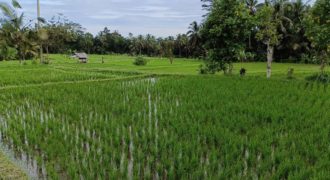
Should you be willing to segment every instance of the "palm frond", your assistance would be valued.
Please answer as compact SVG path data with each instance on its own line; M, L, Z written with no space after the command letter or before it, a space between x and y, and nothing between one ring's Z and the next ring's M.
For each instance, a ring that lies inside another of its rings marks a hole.
M10 19L14 19L15 18L15 14L13 10L12 10L8 4L4 3L0 3L0 9L5 17L6 17Z
M22 8L18 1L16 0L12 0L12 5L14 8L21 9Z

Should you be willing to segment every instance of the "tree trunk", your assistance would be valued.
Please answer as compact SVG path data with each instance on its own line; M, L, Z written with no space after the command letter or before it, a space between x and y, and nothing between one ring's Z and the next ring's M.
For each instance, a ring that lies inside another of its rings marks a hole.
M326 61L327 57L326 52L324 51L322 51L321 56L321 67L320 65L321 74L324 74L325 73L325 69L327 64L327 59Z
M181 47L179 47L179 56L181 59L182 56Z
M49 54L49 46L47 44L46 49L47 57Z
M271 43L269 41L267 44L267 78L270 78L272 73L271 67L273 59L274 50L274 46L269 44Z

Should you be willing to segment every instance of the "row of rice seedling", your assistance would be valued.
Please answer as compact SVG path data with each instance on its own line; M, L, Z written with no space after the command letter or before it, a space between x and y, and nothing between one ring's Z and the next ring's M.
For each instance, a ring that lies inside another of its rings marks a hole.
M306 87L302 82L282 81L268 81L261 78L245 78L209 77L166 77L137 80L54 86L41 88L2 90L0 97L1 120L0 125L1 139L13 149L20 156L28 156L29 163L36 161L37 165L35 169L39 176L55 179L190 179L245 178L277 179L296 178L322 178L329 177L330 165L328 160L330 155L329 146L330 92L328 87L324 88L318 85Z
M29 70L25 71L20 70L12 71L0 71L0 76L2 77L0 80L0 87L23 85L37 84L55 82L79 81L89 80L108 79L122 77L132 76L137 74L119 73L120 72L105 71L107 70L101 71L91 70L85 69L87 70L68 69L62 70L64 69L56 68L48 69L44 68L44 69Z

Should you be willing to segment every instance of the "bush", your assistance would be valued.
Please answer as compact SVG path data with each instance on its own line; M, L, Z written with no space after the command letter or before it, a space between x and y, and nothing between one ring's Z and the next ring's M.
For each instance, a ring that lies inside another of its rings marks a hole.
M321 73L319 74L315 74L311 76L306 77L306 80L309 81L313 81L323 83L330 83L330 75L325 73Z
M53 60L47 56L46 55L41 63L46 65L51 64L51 60Z
M301 54L300 59L300 63L302 63L306 64L311 63L311 57L307 54L303 54L305 53Z
M147 65L147 60L144 58L140 56L138 57L136 57L135 61L133 63L134 65L139 66L143 66Z
M294 68L289 68L288 71L287 75L287 79L293 79L294 77L293 78L294 72Z
M199 72L201 74L209 74L209 72L208 67L204 65L200 65Z
M49 59L44 59L41 63L46 65L51 64L51 60Z
M37 65L38 63L36 59L32 60L32 65Z
M224 67L225 65L221 63L223 62L210 61L206 61L204 65L200 65L200 69L199 70L200 74L215 74L217 72L222 71L220 70L225 69Z
M246 74L246 69L245 68L241 68L240 70L240 74L241 76L245 76Z

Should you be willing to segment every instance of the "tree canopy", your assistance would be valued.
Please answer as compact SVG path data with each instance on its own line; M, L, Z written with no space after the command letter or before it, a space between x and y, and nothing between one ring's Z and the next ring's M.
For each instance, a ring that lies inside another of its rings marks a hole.
M312 5L306 3L302 0L291 1L287 0L273 0L260 3L256 0L202 0L205 11L204 19L201 23L195 21L187 25L187 33L166 37L157 37L151 34L137 35L130 34L126 37L110 27L106 27L98 33L93 35L85 30L80 24L71 21L63 15L55 16L49 20L44 20L41 29L36 29L35 20L26 19L17 0L13 0L11 4L0 3L0 60L27 59L37 57L37 51L41 48L37 44L42 45L43 50L48 53L63 53L84 52L98 54L123 54L168 57L185 57L205 59L207 69L212 73L220 71L230 73L232 63L244 59L248 61L267 61L267 71L270 78L272 62L309 63L319 63L325 65L329 56L329 43L330 29L329 25L330 7L328 0L318 0ZM242 57L243 53L246 57Z

